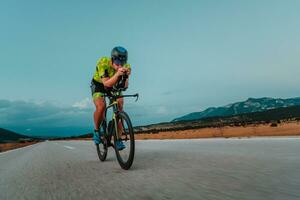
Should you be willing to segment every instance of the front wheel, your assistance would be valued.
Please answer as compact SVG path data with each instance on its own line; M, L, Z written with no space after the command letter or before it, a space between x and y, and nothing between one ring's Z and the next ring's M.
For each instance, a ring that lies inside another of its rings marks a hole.
M131 166L133 162L134 158L135 148L135 144L133 128L129 117L125 112L121 111L116 117L118 129L118 131L114 131L114 140L116 156L118 161L120 165L123 169L128 170ZM126 148L122 150L118 150L117 145L116 147L117 138L123 142ZM117 137L117 134L119 134L119 137Z

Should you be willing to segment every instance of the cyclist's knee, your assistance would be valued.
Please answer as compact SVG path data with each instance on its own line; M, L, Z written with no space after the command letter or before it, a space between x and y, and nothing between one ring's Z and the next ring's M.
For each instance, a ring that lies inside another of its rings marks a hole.
M96 112L101 112L102 113L105 109L105 103L103 99L102 98L98 98L100 99L94 100L94 103L96 108Z

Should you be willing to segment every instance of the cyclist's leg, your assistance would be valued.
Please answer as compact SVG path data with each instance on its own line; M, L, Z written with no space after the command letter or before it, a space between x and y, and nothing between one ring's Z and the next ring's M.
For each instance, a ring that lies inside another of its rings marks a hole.
M93 101L95 105L96 109L94 113L94 128L95 130L99 130L100 124L104 117L105 106L106 106L105 102L104 95L101 91L101 87L93 80L91 82L91 90Z
M104 98L102 94L100 93L96 93L93 95L93 99L95 106L94 119L94 126L95 130L99 130L100 125L102 121L104 118L105 110L106 106Z
M118 107L120 111L124 111L123 110L124 99L122 98L120 98L116 101L118 101Z

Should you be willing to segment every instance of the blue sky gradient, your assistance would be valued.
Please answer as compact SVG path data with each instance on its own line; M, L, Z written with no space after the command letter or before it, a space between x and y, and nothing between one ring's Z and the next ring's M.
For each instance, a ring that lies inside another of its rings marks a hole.
M239 1L235 0L219 1L167 1L57 1L28 1L2 0L0 4L0 56L0 86L2 105L0 101L0 126L20 131L31 130L31 134L49 133L38 127L42 122L35 124L29 120L26 124L11 123L15 118L23 119L30 110L22 109L26 105L31 104L33 118L38 118L40 106L45 117L49 117L43 109L51 108L57 112L64 112L71 109L80 117L64 123L54 116L48 128L54 127L61 128L71 127L74 122L82 127L92 127L92 118L93 106L90 100L89 83L94 72L97 59L102 56L109 56L111 48L120 44L129 50L129 61L133 70L128 93L140 92L140 102L127 101L126 109L131 115L136 125L167 121L190 112L199 111L211 106L219 106L253 97L279 97L284 98L300 96L300 63L299 59L300 51L300 1L293 0L283 1ZM72 119L72 115L68 114L68 118Z

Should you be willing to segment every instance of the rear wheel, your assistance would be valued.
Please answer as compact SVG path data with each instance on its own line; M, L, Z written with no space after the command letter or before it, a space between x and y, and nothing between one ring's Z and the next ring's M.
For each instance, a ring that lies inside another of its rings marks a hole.
M107 156L107 148L108 150L107 140L105 136L106 134L106 123L107 122L103 121L100 127L100 141L102 141L98 144L96 144L97 152L98 156L101 161L105 161L105 160Z
M118 161L120 165L123 169L128 170L131 166L134 160L135 146L134 134L131 122L129 117L126 113L122 111L123 112L119 112L116 118L118 123L122 124L122 129L120 126L120 130L117 131L119 132L123 132L119 135L121 135L120 140L124 143L125 147L126 148L122 150L118 150L116 146L117 139L116 135L116 131L114 131L114 140L116 156Z

